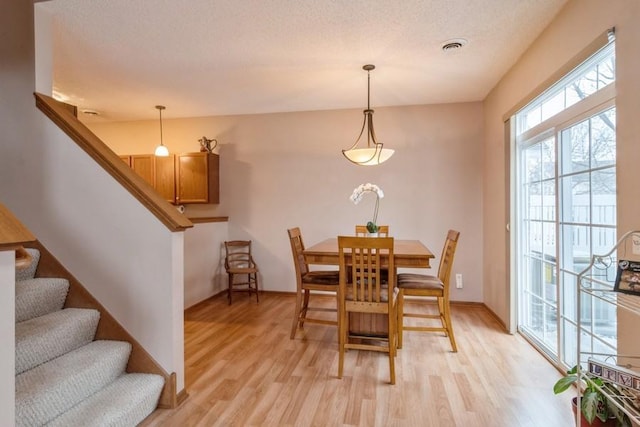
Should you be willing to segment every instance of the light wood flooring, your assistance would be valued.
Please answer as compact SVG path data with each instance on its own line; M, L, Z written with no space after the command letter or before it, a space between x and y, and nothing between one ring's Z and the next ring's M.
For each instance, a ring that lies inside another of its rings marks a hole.
M310 324L293 339L289 339L294 302L293 295L261 294L260 304L244 295L236 296L232 306L228 306L224 296L215 297L187 310L185 314L185 353L186 382L189 398L176 410L158 410L141 425L148 426L392 426L564 427L573 425L573 417L570 407L571 392L554 396L552 386L561 375L520 336L506 334L486 309L475 305L454 305L452 309L453 324L459 351L452 354L448 338L438 333L405 332L404 346L398 353L396 361L397 385L389 385L388 356L383 353L351 350L345 356L344 379L337 379L337 336L335 327ZM328 307L334 304L330 297L315 297Z

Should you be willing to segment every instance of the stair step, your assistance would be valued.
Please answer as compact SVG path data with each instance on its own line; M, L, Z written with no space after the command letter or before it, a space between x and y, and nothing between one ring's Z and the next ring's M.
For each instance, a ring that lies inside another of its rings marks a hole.
M66 427L74 425L86 427L113 426L134 426L138 424L154 411L164 384L164 379L159 375L131 373L123 375L106 387L69 410L51 422L47 427Z
M15 306L16 322L20 322L34 318L57 311L62 310L69 288L69 281L61 278L34 278L16 282L16 295Z
M112 341L94 341L80 348L16 376L16 426L29 426L42 425L54 419L111 383L123 374L127 364L132 346L128 342ZM75 421L65 425L85 425ZM121 397L111 396L115 399Z
M16 375L21 373L89 343L94 338L100 315L97 310L87 309L68 308L25 321L16 323L15 332L16 336L15 361Z
M32 256L32 262L30 266L24 269L16 270L15 278L16 282L18 281L30 279L34 278L37 268L40 257L40 251L36 249L30 248L25 248L28 253Z

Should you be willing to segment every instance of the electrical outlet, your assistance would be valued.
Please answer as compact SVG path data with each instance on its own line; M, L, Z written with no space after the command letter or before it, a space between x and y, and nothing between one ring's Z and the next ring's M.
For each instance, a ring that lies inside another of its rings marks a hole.
M460 273L456 274L456 288L461 289L463 288L463 279L462 274L458 274Z

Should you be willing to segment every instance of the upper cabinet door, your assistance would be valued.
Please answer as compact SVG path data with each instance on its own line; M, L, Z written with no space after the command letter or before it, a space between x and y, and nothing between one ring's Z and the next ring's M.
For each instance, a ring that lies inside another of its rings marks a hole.
M175 155L170 155L166 157L155 157L155 163L156 173L155 188L158 193L170 203L176 203L175 169Z
M152 186L156 185L155 184L155 156L151 154L145 154L141 155L130 155L130 165L133 170L139 175L148 183Z
M217 154L201 152L176 155L176 203L180 204L197 203L219 203L219 157Z

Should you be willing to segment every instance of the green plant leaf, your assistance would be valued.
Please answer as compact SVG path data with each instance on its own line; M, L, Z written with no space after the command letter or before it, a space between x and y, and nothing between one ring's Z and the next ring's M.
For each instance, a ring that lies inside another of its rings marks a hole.
M379 227L374 223L372 221L368 221L370 222L367 222L366 227L369 233L374 233L378 232Z
M571 369L572 370L567 371L567 374L577 374L578 365L574 365Z
M581 409L582 417L590 424L597 418L604 422L608 420L610 413L617 414L609 409L609 403L607 399L598 388L606 388L611 386L600 378L587 375L581 375L584 385L584 390L581 399ZM579 380L577 373L578 367L576 364L571 370L567 371L567 375L556 382L553 388L555 394L562 393ZM620 417L616 416L616 417L620 423Z
M607 409L607 400L599 391L586 389L580 401L580 408L585 419L591 424L596 417L605 423L609 417L609 412Z
M600 401L598 392L586 390L581 399L581 410L584 417L591 425L596 416L599 402ZM602 421L606 421L606 417L605 419Z
M557 394L564 392L566 390L577 381L577 375L573 374L571 374L559 379L555 384L553 388L554 393Z

